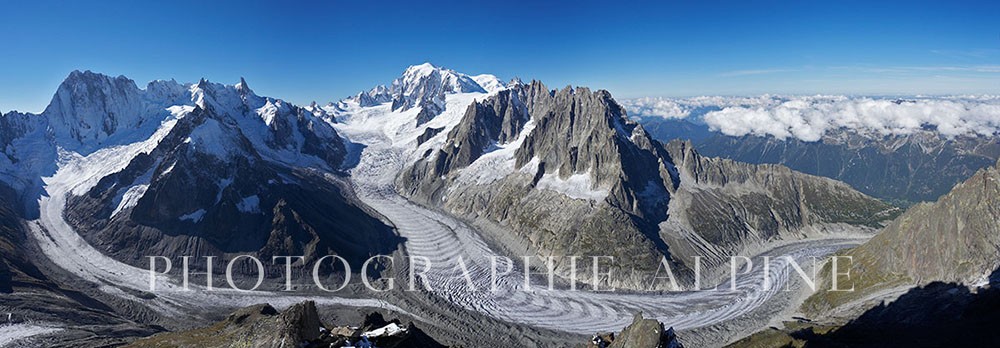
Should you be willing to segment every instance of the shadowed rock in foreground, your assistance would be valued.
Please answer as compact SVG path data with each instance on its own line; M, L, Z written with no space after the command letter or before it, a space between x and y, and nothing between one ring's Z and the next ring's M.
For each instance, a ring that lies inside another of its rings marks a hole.
M1000 291L995 284L988 287L972 289L963 285L954 283L934 282L924 286L911 289L893 302L881 304L868 310L855 319L840 327L832 327L806 322L786 322L784 329L770 328L731 344L731 348L754 347L972 347L988 347L1000 342L1000 333L995 329L1000 322Z
M223 321L208 327L189 331L159 334L133 343L130 347L215 347L240 346L279 347L283 346L298 347L300 342L307 342L318 338L320 334L320 324L314 303L310 301L294 305L281 314L269 304L259 304L238 310L230 315Z
M683 346L679 341L672 327L664 329L664 324L654 319L644 319L641 313L637 313L634 317L633 322L627 326L617 335L612 334L596 336L587 347L632 348L683 348Z
M378 314L372 314L367 317L361 327L343 326L328 328L322 324L313 300L293 305L281 313L268 304L259 304L238 310L230 315L223 321L208 327L185 331L159 334L135 342L128 347L325 347L350 347L359 342L368 342L379 348L406 347L445 347L411 324L406 326L397 321L386 321Z

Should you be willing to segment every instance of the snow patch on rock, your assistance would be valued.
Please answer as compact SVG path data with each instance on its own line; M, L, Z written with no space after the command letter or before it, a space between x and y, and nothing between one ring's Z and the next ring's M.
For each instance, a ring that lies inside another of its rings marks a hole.
M118 204L114 211L110 215L109 219L114 218L120 212L135 206L140 198L144 195L149 185L147 184L141 184L129 187L122 195Z
M252 195L242 199L237 205L238 210L244 213L259 213L259 205L260 201L258 195Z
M191 213L180 216L179 219L183 221L190 221L195 223L200 222L203 217L206 213L206 210L202 209L199 209Z
M582 199L587 200L600 201L608 196L609 190L602 188L596 188L591 178L590 171L583 173L575 173L566 178L562 178L556 173L551 173L543 175L536 185L536 188L554 191L558 192L575 199Z
M534 120L528 120L523 127L519 134L517 139L506 144L495 144L486 153L482 155L467 167L458 172L458 177L456 180L456 185L452 185L449 189L450 190L471 185L479 185L488 184L502 179L512 173L516 170L516 161L515 154L527 137L531 134L535 127ZM533 167L537 169L538 164L536 158L531 166L531 162L523 167ZM534 172L529 173L533 176Z

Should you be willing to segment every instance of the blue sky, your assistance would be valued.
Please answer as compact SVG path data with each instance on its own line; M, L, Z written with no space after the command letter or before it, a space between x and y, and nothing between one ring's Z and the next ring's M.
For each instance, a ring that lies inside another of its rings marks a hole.
M470 74L491 73L506 78L540 79L553 88L569 84L609 89L616 97L827 93L850 94L907 94L1000 93L1000 1L830 1L660 1L644 3L620 1L520 1L388 2L384 1L266 2L168 1L156 4L131 1L58 2L35 0L19 4L5 3L0 29L0 110L41 111L62 79L74 69L129 76L142 86L151 79L174 79L190 83L202 77L232 84L243 76L258 93L300 103L333 101L380 83L388 83L410 65L427 61Z

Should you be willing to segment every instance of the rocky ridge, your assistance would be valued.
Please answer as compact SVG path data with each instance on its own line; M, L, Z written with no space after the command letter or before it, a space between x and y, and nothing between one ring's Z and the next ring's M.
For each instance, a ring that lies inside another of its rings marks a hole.
M269 304L259 304L236 310L224 320L213 325L186 331L159 334L136 341L126 347L226 347L243 346L266 347L319 347L326 348L353 347L353 343L367 342L375 346L388 348L399 347L431 348L446 347L428 336L411 323L404 325L398 321L386 322L379 313L371 313L360 326L328 326L322 323L314 301L306 301L294 305L280 312Z

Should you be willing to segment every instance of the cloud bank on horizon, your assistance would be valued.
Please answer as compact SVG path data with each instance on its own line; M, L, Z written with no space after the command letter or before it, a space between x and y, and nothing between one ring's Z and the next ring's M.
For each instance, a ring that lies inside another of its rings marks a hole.
M687 119L708 125L712 130L731 136L771 136L781 139L794 138L804 141L819 141L829 130L848 129L867 134L886 135L907 135L922 129L935 129L946 137L965 135L992 135L1000 133L1000 96L988 95L975 95L940 97L889 98L836 96L785 96L764 95L755 97L638 98L622 100L622 103L630 114L637 117L661 117L671 119Z

